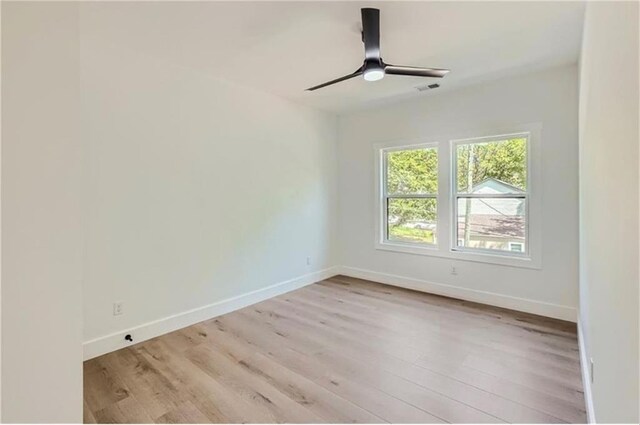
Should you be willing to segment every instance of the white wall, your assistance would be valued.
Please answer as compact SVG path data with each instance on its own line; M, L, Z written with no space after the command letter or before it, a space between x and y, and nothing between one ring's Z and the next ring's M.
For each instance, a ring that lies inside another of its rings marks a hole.
M82 421L81 272L82 267L81 176L82 152L79 139L78 44L77 4L71 3L48 3L2 2L2 271L2 422L78 422Z
M550 312L575 320L575 309L577 305L578 253L577 90L577 66L567 66L424 97L340 117L339 168L340 197L339 202L339 232L341 263L349 267L393 275L390 280L399 282L398 275L415 287L431 290L440 288L429 283L452 285L441 289L454 296L467 296L488 302L504 301L503 305L538 311L544 314ZM478 130L479 134L496 129L512 128L529 123L541 123L542 184L540 188L542 199L542 268L538 270L376 250L374 246L375 233L374 218L374 144L398 140L430 139L438 136ZM502 295L508 298L467 291L465 289ZM458 274L454 276L449 273L452 265L456 266ZM525 300L513 300L508 297L517 297Z
M593 357L594 367L592 390L596 422L638 422L639 397L638 382L639 366L638 287L639 234L638 229L638 158L639 152L638 109L638 2L590 2L587 7L580 72L580 316L587 359Z
M337 118L258 91L223 82L195 70L169 64L119 46L112 46L88 25L83 25L81 54L82 134L88 150L86 178L88 201L84 291L84 340L88 341L327 268L335 265L334 241L337 209ZM116 301L124 301L124 315L113 317L111 305Z

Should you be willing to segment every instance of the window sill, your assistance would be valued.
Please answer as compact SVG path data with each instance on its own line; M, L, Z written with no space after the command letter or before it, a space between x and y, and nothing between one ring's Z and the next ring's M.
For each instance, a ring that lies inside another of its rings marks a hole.
M430 246L419 246L401 243L385 242L378 242L375 249L386 251L451 259L451 260L475 262L521 268L536 269L542 269L540 258L532 257L515 256L476 252L449 250L445 250L436 245Z

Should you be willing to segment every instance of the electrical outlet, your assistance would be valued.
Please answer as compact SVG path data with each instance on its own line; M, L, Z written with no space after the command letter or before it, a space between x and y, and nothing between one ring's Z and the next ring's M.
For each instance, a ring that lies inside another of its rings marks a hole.
M591 358L589 359L590 365L590 380L592 384L594 381L594 362L593 358Z
M311 258L312 257L308 256L306 258L306 263L307 265L311 265Z
M115 316L124 314L123 313L123 304L125 304L121 301L120 301L113 303L113 315Z
M455 266L451 266L450 273L452 275L456 275L458 274L457 269Z

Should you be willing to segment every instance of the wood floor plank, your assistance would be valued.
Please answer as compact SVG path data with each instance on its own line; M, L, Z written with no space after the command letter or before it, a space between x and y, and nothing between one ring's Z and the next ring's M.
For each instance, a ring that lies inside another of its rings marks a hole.
M502 421L501 417L483 411L469 404L460 402L443 394L437 385L427 386L418 386L413 380L401 378L393 374L393 368L389 369L381 366L381 363L372 362L367 349L353 349L340 343L334 344L332 337L320 339L324 349L315 355L315 359L326 368L330 368L356 380L363 380L365 385L372 385L393 396L407 401L411 400L412 404L450 422L487 422L492 423ZM558 423L557 419L530 410L529 421L536 418L538 422L547 422L551 420ZM303 338L305 334L296 334L296 330L284 324L280 329L292 338ZM280 310L270 317L283 317L286 313ZM476 388L466 387L467 392L478 392ZM377 370L377 374L369 374L369 370ZM348 353L352 356L344 355L341 353ZM388 355L385 360L392 359ZM477 407L485 408L477 403ZM523 405L521 410L526 410Z
M88 423L93 424L97 423L97 421L91 409L87 404L86 399L84 399L83 402L83 423Z
M490 358L495 358L500 368L504 362L508 362L512 368L534 376L539 375L542 380L549 380L559 382L563 385L572 385L576 389L581 388L581 377L577 363L573 368L560 364L556 366L548 365L541 367L539 362L534 359L520 356L513 354L509 356L500 353L485 347L485 351L491 351ZM522 342L519 338L511 341L514 345ZM415 312L413 315L418 318L420 317L420 312ZM468 347L459 347L467 352L469 352ZM484 358L488 357L485 352L485 356L480 356ZM391 308L389 305L385 308ZM443 333L444 329L439 332ZM404 309L404 306L399 309ZM449 338L450 336L444 336ZM489 368L490 366L485 364ZM472 354L477 355L477 353Z
M131 347L114 352L111 356L104 356L102 359L112 376L117 376L126 384L130 391L143 406L150 416L154 419L163 415L176 408L183 400L181 391L175 386L140 354L139 347Z
M359 367L359 373L364 374L367 368L383 369L441 394L479 409L483 409L488 413L496 417L509 422L536 422L540 423L557 422L563 422L563 420L536 410L450 378L431 372L416 365L378 353L372 355L370 350L354 349L342 345L333 352L326 351L318 354L328 358L325 364L337 365L341 362L335 358L334 353L354 358L353 366Z
M437 423L441 422L580 423L586 421L575 324L342 276L337 277L85 362L84 367L84 423L266 423L285 422L308 423Z
M378 301L395 310L408 309L414 314L426 315L432 318L448 318L452 320L442 321L442 325L454 324L462 322L475 325L490 325L492 329L500 329L502 335L534 337L540 336L545 339L556 339L564 343L568 341L569 344L575 340L575 330L571 332L564 331L562 326L559 331L552 327L546 327L534 326L523 320L515 320L503 309L501 314L492 313L496 308L481 305L428 294L424 297L418 298L411 296L411 291L401 288L387 287L383 289L372 287L358 279L333 278L320 283L317 287L326 286Z
M323 310L327 314L337 318L342 318L352 323L357 323L366 329L373 323L375 327L385 329L394 334L400 333L408 338L416 338L426 334L433 335L437 330L441 335L440 328L427 327L420 323L420 331L415 330L415 318L402 316L397 313L390 317L380 309L375 309L369 304L364 308L359 304L329 288L325 288L320 285L316 285L306 292L296 291L286 295L284 300L293 299L297 304ZM457 329L452 329L450 333L455 333L455 338L461 341L468 342L501 351L507 354L535 359L537 362L559 366L565 366L573 371L579 365L579 358L577 354L553 353L543 351L535 346L531 347L513 343L513 341L501 341L486 332L480 333L476 331L475 323L462 322ZM461 332L460 327L465 330L474 332ZM459 320L451 323L457 324Z
M97 423L123 423L127 422L132 423L154 423L154 420L149 416L147 412L137 400L133 397L128 397L95 412L95 416Z
M370 281L344 276L336 276L323 282L339 282L354 285L367 291L373 291L400 298L404 301L409 300L416 302L445 307L442 311L468 314L479 320L497 321L500 323L513 325L520 329L536 329L542 331L544 335L557 334L576 339L576 324L569 322L496 307L432 294L425 294L421 297L414 297L415 291L388 285L382 285L372 286Z
M125 399L129 396L130 391L116 374L110 372L103 364L104 358L100 359L94 359L90 360L84 364L84 374L83 378L84 388L84 404L88 407L91 412L96 412L121 400Z
M567 387L565 382L549 382L544 380L544 377L540 377L535 375L523 375L515 372L516 377L512 376L507 376L507 378L523 383L539 390L544 393L544 397L548 399L547 394L550 392L562 398L568 399L570 404L583 406L583 396L582 392L571 387ZM554 407L551 414L559 415L560 418L564 417L564 420L575 421L579 421L576 417L584 417L584 412L580 409L574 409L572 405L567 406L567 408L557 408L559 404L563 404L564 400L551 400ZM468 353L464 350L457 349L453 350L451 345L443 345L442 355L461 359L460 362L464 361ZM509 368L499 369L505 373L513 371ZM519 393L527 392L525 388ZM521 398L514 401L523 400ZM539 406L536 402L534 406Z
M270 414L270 422L319 423L324 422L322 418L315 414L309 409L297 403L260 378L243 367L236 367L239 363L229 359L216 350L208 346L199 346L188 351L187 358L199 367L206 373L222 381L227 388Z
M227 332L221 332L216 328L217 334L213 335L212 344L216 350L227 355L238 362L243 368L260 377L293 400L311 410L329 422L348 423L352 422L365 423L373 423L384 422L383 420L345 399L318 385L311 380L278 363L255 349L247 350L247 343L232 336Z
M255 374L263 377L272 385L295 401L304 405L326 421L333 423L381 423L386 422L379 417L361 408L355 404L341 397L301 375L278 363L258 351L249 358L241 361L240 364Z
M308 314L308 310L298 310L293 306L286 306L286 310L278 310L271 312L271 316L276 320L286 318L288 314L298 314L298 320L311 326L315 324L307 319ZM344 333L340 325L332 322L325 322L327 325L326 330L322 330L314 331L314 333L321 333L324 335L331 336L330 340L335 340L340 341L347 337ZM371 348L364 345L375 346L376 336L369 336L371 343L360 335L351 339L348 346L345 339L345 350L349 350L350 346L357 344L364 344L358 347L359 351L370 351ZM550 383L545 381L545 376L532 375L528 378L536 380L540 385L546 384L551 388L560 387L559 391L563 389L568 393L575 393L574 389L564 387L562 383L556 384L553 379ZM448 349L455 348L456 352L456 356L462 356L463 361L472 354L465 348L454 345L447 345ZM389 342L395 345L397 342L391 337L388 336L380 338L379 343ZM395 353L386 350L377 350L380 352L386 352L392 355ZM318 321L319 324L324 321ZM263 305L268 305L268 302ZM245 311L252 311L248 309Z
M268 417L255 409L248 403L236 396L219 382L201 371L196 365L192 363L183 355L184 350L161 338L141 344L140 351L144 357L168 378L175 385L180 387L186 399L190 400L211 422L224 423L249 423L264 422Z
M432 414L447 421L454 422L492 423L499 422L498 418L459 402L445 397L438 393L406 381L382 370L378 370L375 374L366 374L367 370L360 369L360 373L353 373L346 358L342 357L342 362L334 361L324 365L366 385L371 385L392 396L403 400ZM306 337L307 329L303 326L297 328L295 323L288 323L283 321L276 325L272 322L286 318L286 312L279 311L264 317L256 317L256 321L273 326L272 332L277 333L279 329L282 335L284 335L299 346L307 343ZM332 346L336 350L342 350L346 348L342 341L335 342L336 338L332 338L330 334L320 334L317 329L308 329L322 345L321 352ZM256 314L265 315L264 311ZM316 355L315 360L319 360Z
M462 363L469 354L469 350L465 347L460 347L456 339L439 337L433 341L424 333L419 336L429 344L423 346L426 351L424 358L428 361L430 355L440 355L445 356L450 360L454 359ZM546 382L548 385L547 390L557 394L561 397L571 400L575 400L577 404L582 406L584 398L581 389L581 382L579 374L572 376L571 382L575 385L569 388L566 388L567 379L559 383L553 382ZM534 377L536 389L545 389L545 383L543 378ZM384 334L383 339L390 342L394 340L392 335ZM544 363L538 364L536 358L532 365L536 368L544 366ZM512 373L512 368L499 369L500 372ZM315 313L310 305L304 307L311 310L310 313ZM383 320L377 320L376 323L380 323ZM285 299L290 298L288 293ZM487 354L483 350L481 354ZM375 316L368 314L372 316L375 320ZM325 322L324 319L319 322ZM417 333L414 338L418 337ZM361 326L359 321L358 326Z
M159 417L156 421L156 423L165 423L169 424L174 423L183 423L187 424L194 423L209 423L210 421L208 417L204 414L192 403L188 401L185 401L171 411Z
M529 345L534 344L563 352L567 349L576 349L576 336L567 334L556 335L553 329L542 331L523 324L519 321L512 320L507 313L497 317L490 315L483 315L483 309L477 308L471 313L467 313L468 307L464 309L456 308L460 300L452 300L448 298L429 295L423 298L415 299L406 295L407 290L396 288L381 290L366 286L362 281L350 279L349 281L337 280L335 278L321 282L318 286L327 286L333 289L342 291L379 306L383 309L408 316L433 321L441 328L453 330L457 326L473 326L476 332L488 330L495 338L517 338L519 342ZM451 301L451 308L447 308L441 304Z
M284 301L300 308L309 309L315 312L326 320L333 322L339 320L344 326L358 327L358 332L373 334L387 338L394 338L402 344L418 349L435 339L448 342L469 350L473 350L491 358L501 358L526 364L533 363L537 369L543 364L550 371L557 371L557 375L566 376L571 379L576 377L576 369L579 363L570 359L549 354L529 353L495 345L474 333L463 338L459 338L459 333L453 336L439 332L423 329L418 332L411 329L414 324L406 324L407 328L403 327L390 328L384 324L385 315L372 312L361 314L357 312L335 313L335 306L327 302L323 306L307 302L304 295L291 294L287 296Z
M460 381L533 408L572 423L582 423L586 421L586 413L584 407L584 398L570 397L562 397L531 385L525 385L517 383L471 368L461 365L450 359L439 356L434 356L427 359L421 359L416 363L425 368L451 377Z
M396 423L440 423L445 421L414 406L369 386L364 385L354 380L348 379L316 362L305 351L303 347L290 348L286 340L286 336L278 335L274 338L236 314L215 319L208 325L212 336L218 330L250 345L282 365L303 376L315 382L326 389L350 401L377 416L389 422Z

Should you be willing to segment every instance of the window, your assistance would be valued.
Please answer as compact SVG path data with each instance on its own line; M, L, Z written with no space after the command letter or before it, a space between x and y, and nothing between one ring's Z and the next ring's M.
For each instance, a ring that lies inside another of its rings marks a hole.
M375 145L377 195L375 215L376 225L375 245L376 249L461 260L530 268L541 268L541 241L540 144L541 125L530 124L510 132L495 132L498 136L471 138L449 137L433 142L399 146L399 142Z
M527 209L528 205L527 162L527 135L514 135L501 138L485 138L454 142L454 165L453 169L454 185L454 228L456 244L453 250L472 251L482 251L512 255L527 255Z
M382 193L384 212L383 240L387 242L412 245L435 246L437 242L437 204L438 182L438 159L436 147L422 146L405 149L383 150L383 176Z

